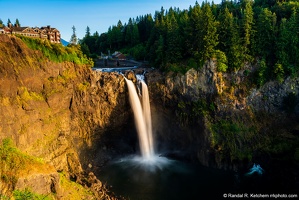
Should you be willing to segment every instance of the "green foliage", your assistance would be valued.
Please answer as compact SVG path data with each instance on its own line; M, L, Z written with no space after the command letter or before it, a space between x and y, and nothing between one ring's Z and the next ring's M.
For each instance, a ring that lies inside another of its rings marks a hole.
M257 84L258 86L262 86L268 79L269 78L267 74L267 66L265 61L264 59L259 62L259 66L257 72L256 79L257 77Z
M83 83L78 84L78 89L81 91L85 91L90 85L91 84L87 82L83 82Z
M189 122L189 111L187 110L188 102L187 105L184 101L180 101L178 104L177 108L178 106L178 108L176 112L176 114L179 120L181 125L187 125Z
M270 137L271 141L270 145L268 145L267 149L267 153L273 154L272 155L273 157L277 156L280 158L278 159L287 160L291 160L297 162L298 162L298 150L299 138L295 136L290 137L288 131L285 130L280 133L278 133L271 138Z
M27 155L21 152L20 150L15 147L11 139L7 138L2 140L2 144L0 146L0 167L1 165L0 172L0 180L13 185L16 183L18 175L18 171L21 170L25 169L28 164L35 163L41 163L41 161Z
M252 37L254 30L253 31L254 19L254 14L252 6L252 1L248 0L244 1L244 3L245 5L243 9L242 7L240 8L245 10L242 13L240 21L242 25L241 26L241 34L243 42L242 45L243 46L242 51L245 56L245 60L248 61L250 61L251 57L250 53L252 52L250 50L251 46Z
M257 30L255 36L255 46L256 44L255 50L257 55L263 55L270 62L272 62L273 58L274 51L272 49L274 42L275 44L276 36L276 29L277 23L276 25L277 19L276 14L271 12L268 8L264 9L263 8L257 19L257 26L256 24Z
M21 154L19 150L15 148L13 144L11 139L3 139L2 144L0 147L0 160L1 170L0 168L1 181L3 181L7 183L10 183L15 184L17 180L16 174L14 173L17 169L22 168L24 167L24 163L26 158L27 157L22 154Z
M127 53L130 55L134 57L134 59L139 60L145 60L146 56L147 56L146 51L146 49L143 44L138 44L136 45L131 48L128 49L130 50L125 50L122 52Z
M78 40L76 33L76 29L74 25L72 27L73 33L70 40L70 44L75 45L77 44Z
M277 63L276 63L274 67L274 73L277 80L278 81L281 83L283 82L284 78L284 70L281 64Z
M0 18L0 28L3 28L4 26L3 22ZM0 195L0 197L1 197L1 196Z
M191 114L196 118L198 118L203 117L208 115L210 110L208 109L213 108L214 110L214 105L210 107L208 106L207 101L203 99L199 99L198 101L192 102L192 110Z
M298 76L299 66L298 62L299 52L299 18L298 14L299 6L299 2L289 1L260 1L245 0L243 1L223 1L218 5L204 1L200 6L197 1L194 6L190 6L188 10L182 10L170 8L166 10L162 7L160 11L156 11L154 16L149 15L139 16L136 19L132 18L124 25L119 21L116 25L109 28L107 33L90 35L90 29L85 37L80 41L84 53L89 56L94 55L98 55L102 52L114 51L123 49L137 59L148 59L149 63L158 68L165 70L173 70L177 72L186 71L177 68L187 68L180 63L188 63L189 59L193 62L187 66L198 69L208 60L215 57L220 60L218 63L218 70L223 72L227 71L232 72L240 69L247 64L262 60L262 62L257 65L261 66L259 71L252 79L257 81L257 85L263 85L266 81L276 79L280 81L286 76Z
M206 3L204 3L202 7L201 23L200 36L203 39L200 43L199 50L199 54L202 55L200 59L204 62L210 58L211 58L213 54L218 43L218 40L217 27L219 23L220 22L216 21L215 17L212 12L210 4Z
M64 198L67 199L94 199L94 195L92 191L88 188L84 187L78 183L73 181L70 181L68 175L63 172L60 172L59 174L60 186L64 191L69 191L68 193L64 195Z
M244 124L230 121L226 120L220 120L215 123L211 125L211 133L212 131L211 139L211 143L212 147L220 151L223 157L228 157L232 160L242 160L246 159L251 160L256 146L258 142L255 137L256 133L256 129L253 127L248 127Z
M160 35L159 38L159 40L155 43L157 47L155 51L155 65L160 66L164 67L163 66L164 62L165 64L164 57L165 59L164 43L164 39L162 35Z
M193 68L193 69L197 69L198 68L197 63L194 58L190 58L189 60L188 58L188 64L187 64L190 69Z
M227 57L228 62L227 64L230 71L234 71L240 69L243 63L243 57L242 50L240 33L238 31L239 27L237 21L234 17L233 13L227 8L229 7L226 7L220 11L219 17L218 17L220 22L221 22L218 29L217 29L219 37L219 43L218 48L222 51L224 52Z
M25 87L20 87L18 88L19 94L19 95L22 101L26 101L25 102L30 100L37 101L43 101L45 100L43 96L42 95L35 92L27 91L29 90Z
M192 68L188 63L187 65L183 63L167 63L165 67L162 69L166 71L171 71L176 73L185 74L188 70ZM196 70L196 63L195 63L191 63L191 65L194 64L193 65Z
M51 200L52 198L46 195L37 194L32 192L29 188L24 189L26 190L14 190L13 192L13 196L15 199L16 200Z
M10 198L8 196L1 194L0 195L0 200L10 200Z
M177 116L180 122L180 124L185 125L193 124L196 123L204 117L206 117L215 111L215 107L214 103L208 104L206 99L200 99L196 101L182 101L178 102L176 113Z
M216 50L215 53L214 53L217 60L217 71L220 72L226 72L228 67L227 64L227 58L224 52L220 51L221 50Z
M165 68L166 71L171 71L177 73L185 74L187 71L185 69L187 68L182 68L181 65L177 64L172 64L170 63L166 65Z
M53 44L46 40L31 38L30 37L18 36L19 37L25 42L28 47L34 50L38 50L42 52L47 58L54 62L63 62L67 61L69 62L73 62L77 64L84 64L88 65L93 66L93 60L89 59L82 53L80 45L70 45L66 47L65 47L61 44Z

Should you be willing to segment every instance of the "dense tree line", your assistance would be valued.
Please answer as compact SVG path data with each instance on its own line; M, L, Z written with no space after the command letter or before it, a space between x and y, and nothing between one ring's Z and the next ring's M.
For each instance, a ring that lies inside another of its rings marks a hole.
M208 59L217 58L219 71L236 71L247 63L257 63L259 67L256 76L259 85L270 79L282 80L287 75L296 75L298 71L299 47L299 1L281 0L247 0L233 1L223 0L219 5L205 1L200 6L197 2L185 10L170 7L167 11L162 7L160 11L156 11L154 15L148 14L134 19L130 18L126 25L120 21L115 25L109 28L108 32L99 35L96 31L92 36L88 27L85 36L80 42L83 51L90 56L94 56L111 51L120 50L132 56L138 60L147 60L156 67L166 70L175 70L183 72L192 67L200 67Z

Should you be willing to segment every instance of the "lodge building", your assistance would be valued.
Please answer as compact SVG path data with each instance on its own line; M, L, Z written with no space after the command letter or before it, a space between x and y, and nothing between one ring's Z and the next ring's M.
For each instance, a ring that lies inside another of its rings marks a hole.
M9 34L22 35L28 37L36 38L47 39L52 43L61 43L60 38L61 40L60 33L56 28L51 28L51 26L47 25L49 26L38 28L39 27L32 28L34 27L20 27L16 25L14 26L10 24L8 27L6 27L0 28L0 34Z

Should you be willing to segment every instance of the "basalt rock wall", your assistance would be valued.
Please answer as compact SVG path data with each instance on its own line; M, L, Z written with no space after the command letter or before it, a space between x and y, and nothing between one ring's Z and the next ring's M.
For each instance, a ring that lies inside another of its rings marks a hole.
M298 96L299 92L298 78L286 78L283 82L271 81L260 87L253 84L253 76L256 70L256 66L247 65L237 72L231 73L225 73L217 72L217 64L216 60L211 60L198 70L190 69L186 74L164 73L154 70L146 74L147 81L150 89L151 102L155 135L159 141L163 141L162 149L166 146L171 150L171 156L184 157L210 167L238 170L243 167L248 168L254 162L259 162L269 166L272 158L279 160L280 151L284 151L279 146L296 141L298 145L298 135L299 125L297 120L299 112ZM291 160L297 155L296 143L291 150L287 150ZM247 150L248 154L241 154ZM289 140L288 137L294 138Z

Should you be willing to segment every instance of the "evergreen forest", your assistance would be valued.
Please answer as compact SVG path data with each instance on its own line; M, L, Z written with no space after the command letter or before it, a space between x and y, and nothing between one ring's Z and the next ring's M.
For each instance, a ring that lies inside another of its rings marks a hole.
M91 35L88 25L84 37L79 41L82 50L88 57L96 57L102 53L120 51L137 60L149 62L151 66L167 71L185 72L189 69L201 67L208 59L217 59L217 70L224 72L232 72L236 71L246 64L256 64L258 68L255 77L256 84L261 85L267 81L273 79L281 81L287 76L298 76L299 40L299 0L246 0L234 1L224 0L219 4L205 1L200 5L196 0L195 5L183 10L170 7L167 11L162 7L160 11L156 11L154 15L148 14L131 18L124 24L120 21L115 25L111 26L106 33L99 35L98 31Z

